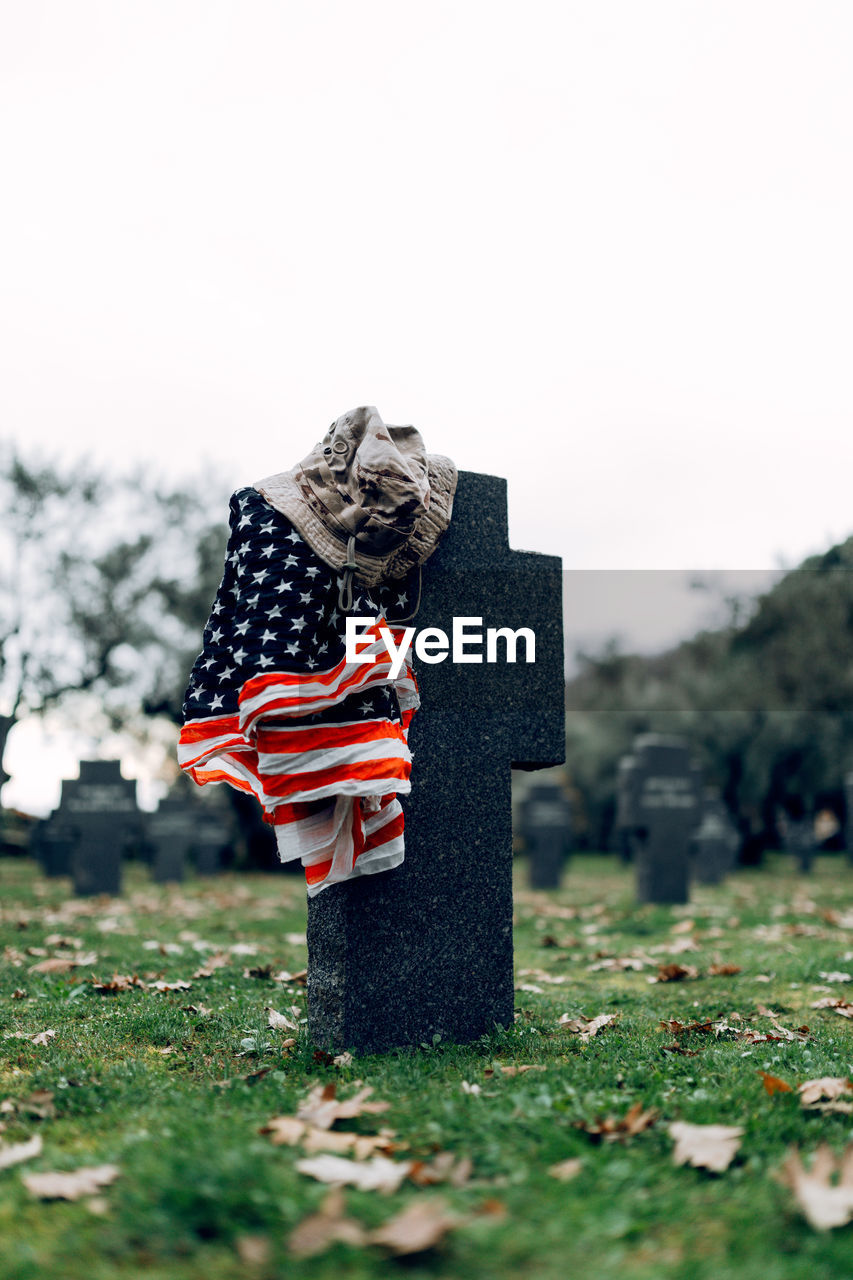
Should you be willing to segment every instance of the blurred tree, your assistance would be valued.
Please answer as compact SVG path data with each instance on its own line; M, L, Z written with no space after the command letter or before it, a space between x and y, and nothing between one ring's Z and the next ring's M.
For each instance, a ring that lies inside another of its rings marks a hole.
M220 575L228 528L220 516L227 503L216 500L224 486L207 476L202 484L167 487L144 471L114 476L83 462L67 468L52 462L25 460L15 449L0 446L0 485L4 514L0 545L0 762L10 730L25 715L42 713L80 694L94 695L113 727L139 726L140 713L166 715L178 721L183 688ZM211 519L202 494L212 494L216 520Z

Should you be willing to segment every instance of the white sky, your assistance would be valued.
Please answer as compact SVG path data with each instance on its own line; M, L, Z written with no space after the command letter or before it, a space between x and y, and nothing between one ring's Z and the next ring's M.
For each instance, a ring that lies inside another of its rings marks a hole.
M156 461L186 475L209 459L238 485L292 465L344 409L372 402L389 422L414 422L432 451L450 453L461 467L508 476L513 545L561 554L568 569L764 569L822 549L853 530L853 306L853 5L847 0L650 0L406 3L402 0L144 0L0 0L0 434L49 450Z

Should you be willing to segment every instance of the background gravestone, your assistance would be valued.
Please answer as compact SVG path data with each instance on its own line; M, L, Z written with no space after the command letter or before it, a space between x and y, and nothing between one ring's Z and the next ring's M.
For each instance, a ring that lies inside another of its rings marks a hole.
M571 851L572 834L570 802L559 784L542 782L530 786L520 806L519 817L519 830L528 858L529 886L536 889L552 889L559 888L565 862Z
M614 823L618 850L623 861L627 863L633 860L634 855L635 829L637 825L636 810L636 791L637 761L633 755L626 755L620 758L617 768L616 809Z
M782 836L784 849L792 854L799 870L806 875L811 871L816 851L813 817L804 807L796 806L793 814L784 812L778 823Z
M728 811L717 788L705 788L702 798L701 819L692 839L692 878L698 883L712 885L720 883L733 867L738 839Z
M405 815L406 862L393 870L329 887L308 901L308 1027L315 1043L327 1049L369 1052L432 1041L435 1035L462 1044L513 1021L511 767L534 768L562 763L565 741L561 565L559 558L509 550L507 534L506 481L497 477L461 472L450 527L423 570L421 603L413 625L439 627L451 635L453 617L482 617L482 627L532 627L536 637L536 661L512 664L416 663L422 703L409 732L414 763L411 795L401 797Z
M844 778L844 789L846 805L845 839L848 861L853 862L853 772L848 772Z
M686 741L676 736L645 734L635 740L633 753L637 760L636 793L637 842L636 847L637 893L639 903L686 903L689 899L689 855L691 838L698 823L700 798L698 792L696 771L692 768Z
M75 831L75 845L72 857L73 891L82 897L101 893L116 895L121 891L121 859L126 846L141 835L143 820L136 802L136 783L121 776L120 761L80 761L80 779L62 781L61 801L55 815Z
M195 817L193 838L191 844L191 854L196 873L201 876L217 875L223 868L224 854L231 842L231 830L224 806L212 803L206 804L200 803Z
M155 812L149 815L146 822L147 841L151 850L151 876L156 883L179 882L184 878L185 859L196 836L196 824L197 810L187 798L183 787L178 794L164 796Z
M72 856L77 839L75 829L62 819L55 812L36 825L32 833L31 852L40 864L43 874L50 879L71 875L71 864Z

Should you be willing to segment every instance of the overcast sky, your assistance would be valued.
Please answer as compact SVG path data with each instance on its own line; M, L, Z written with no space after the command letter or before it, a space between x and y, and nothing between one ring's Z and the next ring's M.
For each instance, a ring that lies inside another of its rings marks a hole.
M0 4L0 434L49 451L151 461L187 475L205 458L236 486L292 465L343 410L369 402L390 422L414 422L432 451L450 453L461 467L507 476L513 545L561 554L569 569L767 569L825 547L853 531L853 145L853 5L847 0L650 0L406 3L402 0L230 0L3 0Z

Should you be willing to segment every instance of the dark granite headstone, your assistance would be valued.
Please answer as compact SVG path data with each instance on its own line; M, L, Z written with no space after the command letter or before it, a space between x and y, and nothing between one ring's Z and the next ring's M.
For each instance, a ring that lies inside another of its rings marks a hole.
M149 816L146 823L147 838L152 849L151 870L152 879L157 883L180 882L184 877L185 858L196 835L197 810L182 791L179 795L163 797L156 811Z
M127 844L141 832L143 819L136 802L136 783L122 777L119 760L103 761L81 761L79 780L63 780L60 804L55 815L75 831L76 841L72 859L72 872L75 894L82 896L120 893L122 855Z
M693 836L691 846L692 857L691 876L697 883L711 885L720 883L732 868L734 864L738 838L726 806L716 788L706 788L703 792L700 823Z
M521 804L519 829L529 861L529 884L534 889L559 889L564 864L571 851L571 810L568 798L561 787L553 783L537 783L529 788Z
M38 860L45 876L49 878L56 878L71 875L71 860L76 841L76 834L74 829L54 813L46 819L38 823L32 834L31 854Z
M508 547L506 482L498 477L462 472L459 481L450 528L423 570L421 603L413 625L440 628L451 636L454 617L482 618L482 627L533 628L537 660L527 665L522 641L517 663L416 664L422 704L409 732L413 758L412 793L404 798L406 857L402 867L326 888L308 903L308 998L309 1030L315 1043L327 1049L369 1052L432 1041L435 1036L463 1044L513 1020L511 767L532 768L561 764L564 752L564 690L560 559L512 550Z
M853 863L853 772L848 772L844 778L844 789L846 805L845 839L846 843L847 858L849 862Z
M686 903L689 899L689 861L690 841L698 821L700 800L696 776L685 741L675 736L648 734L636 738L633 750L637 763L636 788L636 860L638 901L645 903Z
M637 825L636 810L636 790L637 762L633 754L621 757L618 764L615 819L614 824L618 851L623 861L627 863L633 860L635 849L635 830Z
M200 806L195 820L191 851L192 859L197 875L207 876L219 874L223 867L223 854L230 841L231 835L224 811L217 806Z
M809 873L812 869L816 848L813 819L810 815L805 813L800 816L794 817L786 815L783 826L784 849L792 854L799 870L803 873Z

